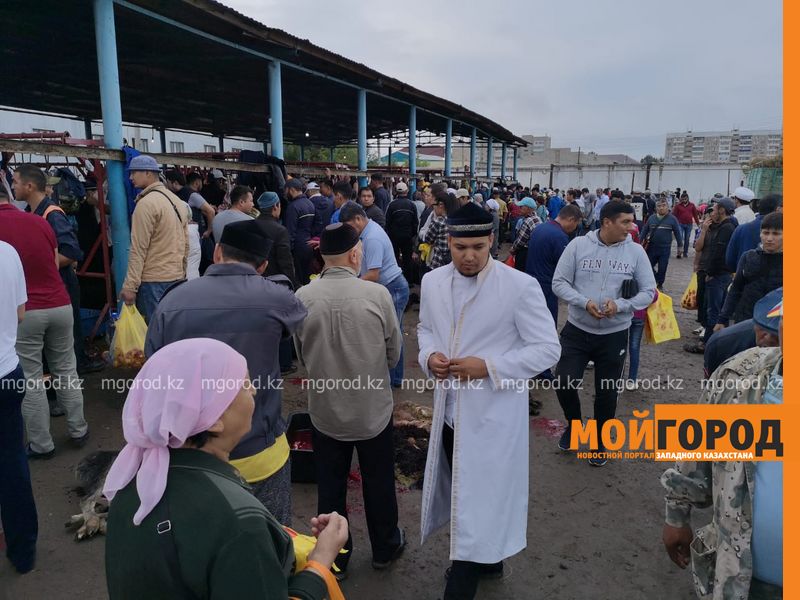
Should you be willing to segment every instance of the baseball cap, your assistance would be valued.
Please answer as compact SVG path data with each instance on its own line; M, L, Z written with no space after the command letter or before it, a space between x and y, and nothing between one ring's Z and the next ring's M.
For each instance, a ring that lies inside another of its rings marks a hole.
M130 171L151 171L160 172L160 166L153 157L146 155L137 155L131 159L129 166Z
M397 192L399 193L403 193L408 192L408 188L407 184L401 181L397 183L395 187Z
M219 169L213 169L210 174L213 178L218 179L224 178L224 176L223 172Z
M516 203L518 204L516 205L523 207L527 207L535 209L536 208L536 204L534 200L530 197L526 197Z
M733 201L729 198L721 198L716 202L726 210L729 214L733 213L735 209L735 205Z
M468 190L464 188L459 188L456 192L456 198L469 198L470 195Z
M319 189L319 185L315 182L311 181L313 182L309 182L306 186L306 190L317 190Z

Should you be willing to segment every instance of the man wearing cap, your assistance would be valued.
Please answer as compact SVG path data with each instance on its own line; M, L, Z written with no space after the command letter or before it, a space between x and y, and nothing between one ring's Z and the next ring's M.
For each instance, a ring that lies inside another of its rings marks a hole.
M731 282L732 274L726 263L726 250L736 226L730 219L734 212L734 202L729 198L722 198L714 204L710 215L705 218L701 227L701 232L695 244L695 250L700 253L697 270L698 278L704 277L705 330L702 342L684 345L684 350L691 353L703 353L705 344L711 336L724 303L728 288Z
M207 183L202 186L200 193L207 202L216 208L223 204L225 200L227 192L227 182L223 173L220 169L214 169L209 172Z
M254 206L252 190L248 186L238 185L232 189L230 196L230 207L217 215L212 224L213 235L215 243L219 243L225 227L230 223L242 221L252 220L251 212Z
M386 211L386 231L392 244L397 262L402 265L402 271L407 281L414 281L412 274L413 264L412 256L415 238L419 228L418 214L416 206L408 197L408 186L403 182L399 182L396 187L397 195L390 203Z
M141 190L136 199L136 207L132 215L131 236L127 273L123 283L120 298L128 305L135 304L145 320L149 319L165 290L175 283L185 279L189 251L188 228L189 217L185 204L162 184L159 178L160 167L153 157L145 155L139 155L132 158L130 164L130 177L133 187Z
M287 181L285 188L289 202L284 219L284 223L288 232L294 260L296 277L299 285L305 285L310 281L311 263L313 256L313 250L309 244L312 234L316 212L314 205L303 192L303 185L301 179L295 178Z
M537 281L490 258L494 226L490 214L471 201L451 214L447 221L452 262L425 275L422 281L419 327L419 363L425 374L436 379L433 420L424 480L421 521L423 543L439 528L450 522L450 558L453 562L448 574L444 600L475 598L479 578L503 576L503 560L525 548L528 511L529 417L527 381L557 362L560 350L556 332Z
M745 187L739 187L734 190L733 197L735 204L734 216L739 225L743 225L751 222L755 220L755 214L750 205L755 195L753 191Z
M398 321L402 331L402 319L409 297L409 286L397 262L392 244L387 234L374 222L368 218L362 207L352 201L342 207L340 216L341 222L349 224L358 232L363 245L363 258L361 265L360 277L365 280L377 282L387 288L394 304ZM391 386L398 388L402 385L404 370L402 344L400 359L390 372Z
M323 229L319 247L325 266L317 279L297 291L297 296L308 310L308 316L295 333L295 345L298 357L309 373L308 407L312 423L312 437L317 477L318 505L347 517L347 481L354 447L358 453L366 518L372 552L372 567L385 570L402 552L405 545L405 534L398 526L398 512L394 481L393 400L387 371L398 362L402 345L402 335L391 296L385 287L359 277L362 260L362 243L357 230L347 224L337 222ZM350 552L337 556L336 565L345 573L352 554L353 543L351 535L345 547ZM337 385L315 385L314 382L335 382Z
M458 201L460 206L462 206L469 202L471 198L469 192L466 188L458 188L455 195Z
M297 284L289 239L288 230L280 223L281 205L280 200L277 194L271 191L264 191L258 199L259 216L256 220L261 223L269 238L273 242L269 252L267 268L264 276L281 275L287 277L292 284L293 289L298 288Z
M312 230L312 237L319 237L325 226L329 224L331 215L334 209L333 202L321 193L319 185L312 181L307 184L305 193L314 206L315 213Z
M718 461L680 461L662 475L661 482L665 490L665 521L661 538L672 561L683 569L691 563L694 584L699 597L723 600L731 598L780 600L783 596L783 463L777 460L749 461L722 460ZM712 405L739 404L764 405L783 404L782 306L781 302L771 308L756 305L756 318L778 318L779 347L753 348L741 352L720 365L712 374L708 385L704 385L700 403ZM696 530L691 525L692 508L712 508L710 523Z
M515 256L515 266L518 270L525 271L530 237L535 227L541 225L541 221L534 211L537 206L531 197L525 197L520 202L512 204L519 207L521 218L521 223L518 228L515 239L509 253Z
M272 243L262 222L251 219L226 226L215 249L214 261L203 277L175 286L165 294L152 315L145 344L145 354L149 357L161 348L175 341L191 338L211 338L224 342L242 354L247 360L250 377L255 388L255 410L252 417L252 428L231 453L230 462L253 488L253 493L282 525L289 525L291 520L291 501L289 447L285 435L286 424L281 416L281 386L278 350L281 339L290 337L307 314L304 307L287 287L263 277Z

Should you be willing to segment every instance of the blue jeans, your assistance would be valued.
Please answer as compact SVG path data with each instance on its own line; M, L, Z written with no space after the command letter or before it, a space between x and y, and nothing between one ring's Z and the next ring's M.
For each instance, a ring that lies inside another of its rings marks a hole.
M632 380L636 380L638 375L639 360L641 341L643 334L645 324L644 320L633 317L629 332L629 374L628 378Z
M385 286L389 291L396 310L398 321L400 328L402 341L402 326L403 316L409 297L409 286L404 276L400 275ZM400 358L396 366L390 369L390 377L391 385L396 387L402 384L404 369L403 367L404 357L403 349L401 340L401 351Z
M647 252L651 265L654 269L654 273L657 285L661 286L664 283L667 269L670 257L671 246L653 246L651 245Z
M720 311L724 304L728 288L731 282L731 273L725 273L712 277L705 281L705 297L707 316L705 325L704 344L711 337L714 327L717 323Z
M18 365L15 370L0 378L0 511L7 548L6 554L19 572L26 572L33 568L38 530L37 513L32 490L29 467L23 437L23 422L21 407L25 392L25 380L22 367Z
M693 230L693 223L687 224L679 224L683 237L683 255L688 257L688 251L691 238ZM678 249L680 253L680 245Z
M142 282L139 287L136 298L136 307L148 323L158 303L168 288L179 281L170 281L168 282Z

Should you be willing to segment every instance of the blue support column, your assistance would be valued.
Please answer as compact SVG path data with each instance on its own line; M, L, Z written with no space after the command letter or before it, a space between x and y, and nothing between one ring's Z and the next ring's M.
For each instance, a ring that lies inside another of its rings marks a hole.
M514 146L513 151L513 178L515 182L518 182L518 148Z
M416 138L417 127L416 114L416 107L411 105L409 113L409 151L408 155L409 177L409 197L412 198L416 190L416 174L417 170L416 165L416 147L417 143Z
M501 177L504 181L506 177L507 150L507 146L505 142L501 145Z
M94 0L94 18L100 94L105 146L112 149L121 149L123 145L123 135L115 25L113 0ZM124 169L123 163L118 161L107 161L106 167L108 182L108 192L111 209L111 237L113 241L113 268L115 275L116 293L119 293L127 272L130 237L128 206L125 188Z
M452 119L447 119L446 126L445 155L445 162L444 173L446 177L451 177L452 159Z
M334 163L335 161L335 148L333 147L332 146L329 150L329 162Z
M305 154L303 143L300 146L300 161L301 163L305 161L304 153Z
M362 171L366 171L367 167L367 113L366 90L360 89L358 92L358 170ZM359 179L359 188L365 187L368 183L368 178L362 175Z
M470 145L470 171L471 185L473 192L475 191L477 182L476 177L477 145L477 130L473 127L472 129Z
M488 138L487 151L487 178L491 179L493 176L493 140L491 136Z
M271 144L271 151L273 156L280 159L284 159L282 111L281 64L276 61L271 61L268 67L269 89L269 96Z

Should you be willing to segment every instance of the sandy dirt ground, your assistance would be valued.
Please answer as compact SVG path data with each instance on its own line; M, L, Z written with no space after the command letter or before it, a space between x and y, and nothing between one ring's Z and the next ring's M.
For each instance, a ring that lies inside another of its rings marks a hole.
M663 492L658 480L666 465L649 461L613 460L604 468L596 468L556 449L562 415L553 390L534 392L543 404L540 415L530 417L530 494L527 550L507 560L504 580L482 583L477 597L489 600L513 599L664 599L687 600L694 597L690 574L677 568L669 560L662 546ZM8 562L0 559L0 600L69 599L106 599L103 537L76 543L63 524L78 508L72 471L81 457L96 449L120 449L122 442L120 417L125 395L101 388L101 378L126 377L125 373L107 372L86 378L85 403L92 434L89 446L77 452L67 445L64 418L53 419L52 427L58 455L52 461L31 463L40 526L37 567L30 575L16 576ZM387 573L372 570L359 484L353 481L348 499L355 546L349 577L341 587L350 600L438 599L443 595L444 571L448 564L448 531L440 531L429 543L420 547L419 525L421 492L398 486L399 513L409 541L405 554ZM665 290L674 300L683 339L659 345L642 345L640 377L665 379L668 375L682 379L680 389L625 392L620 397L617 416L624 420L657 402L690 403L698 400L703 357L682 352L683 343L694 339L695 315L680 308L679 299L691 274L691 259L675 260L673 253ZM316 511L316 486L296 483L293 487L294 526L302 531ZM408 311L404 320L406 377L412 379L423 377L416 360L418 305ZM305 399L296 379L287 381L284 402L285 415L304 408ZM432 394L401 389L395 399L431 406ZM591 415L592 392L581 392L584 415ZM698 524L708 520L708 513L696 513ZM592 390L592 371L587 371L587 389ZM559 326L565 322L566 310L562 305ZM293 377L303 377L301 369Z

